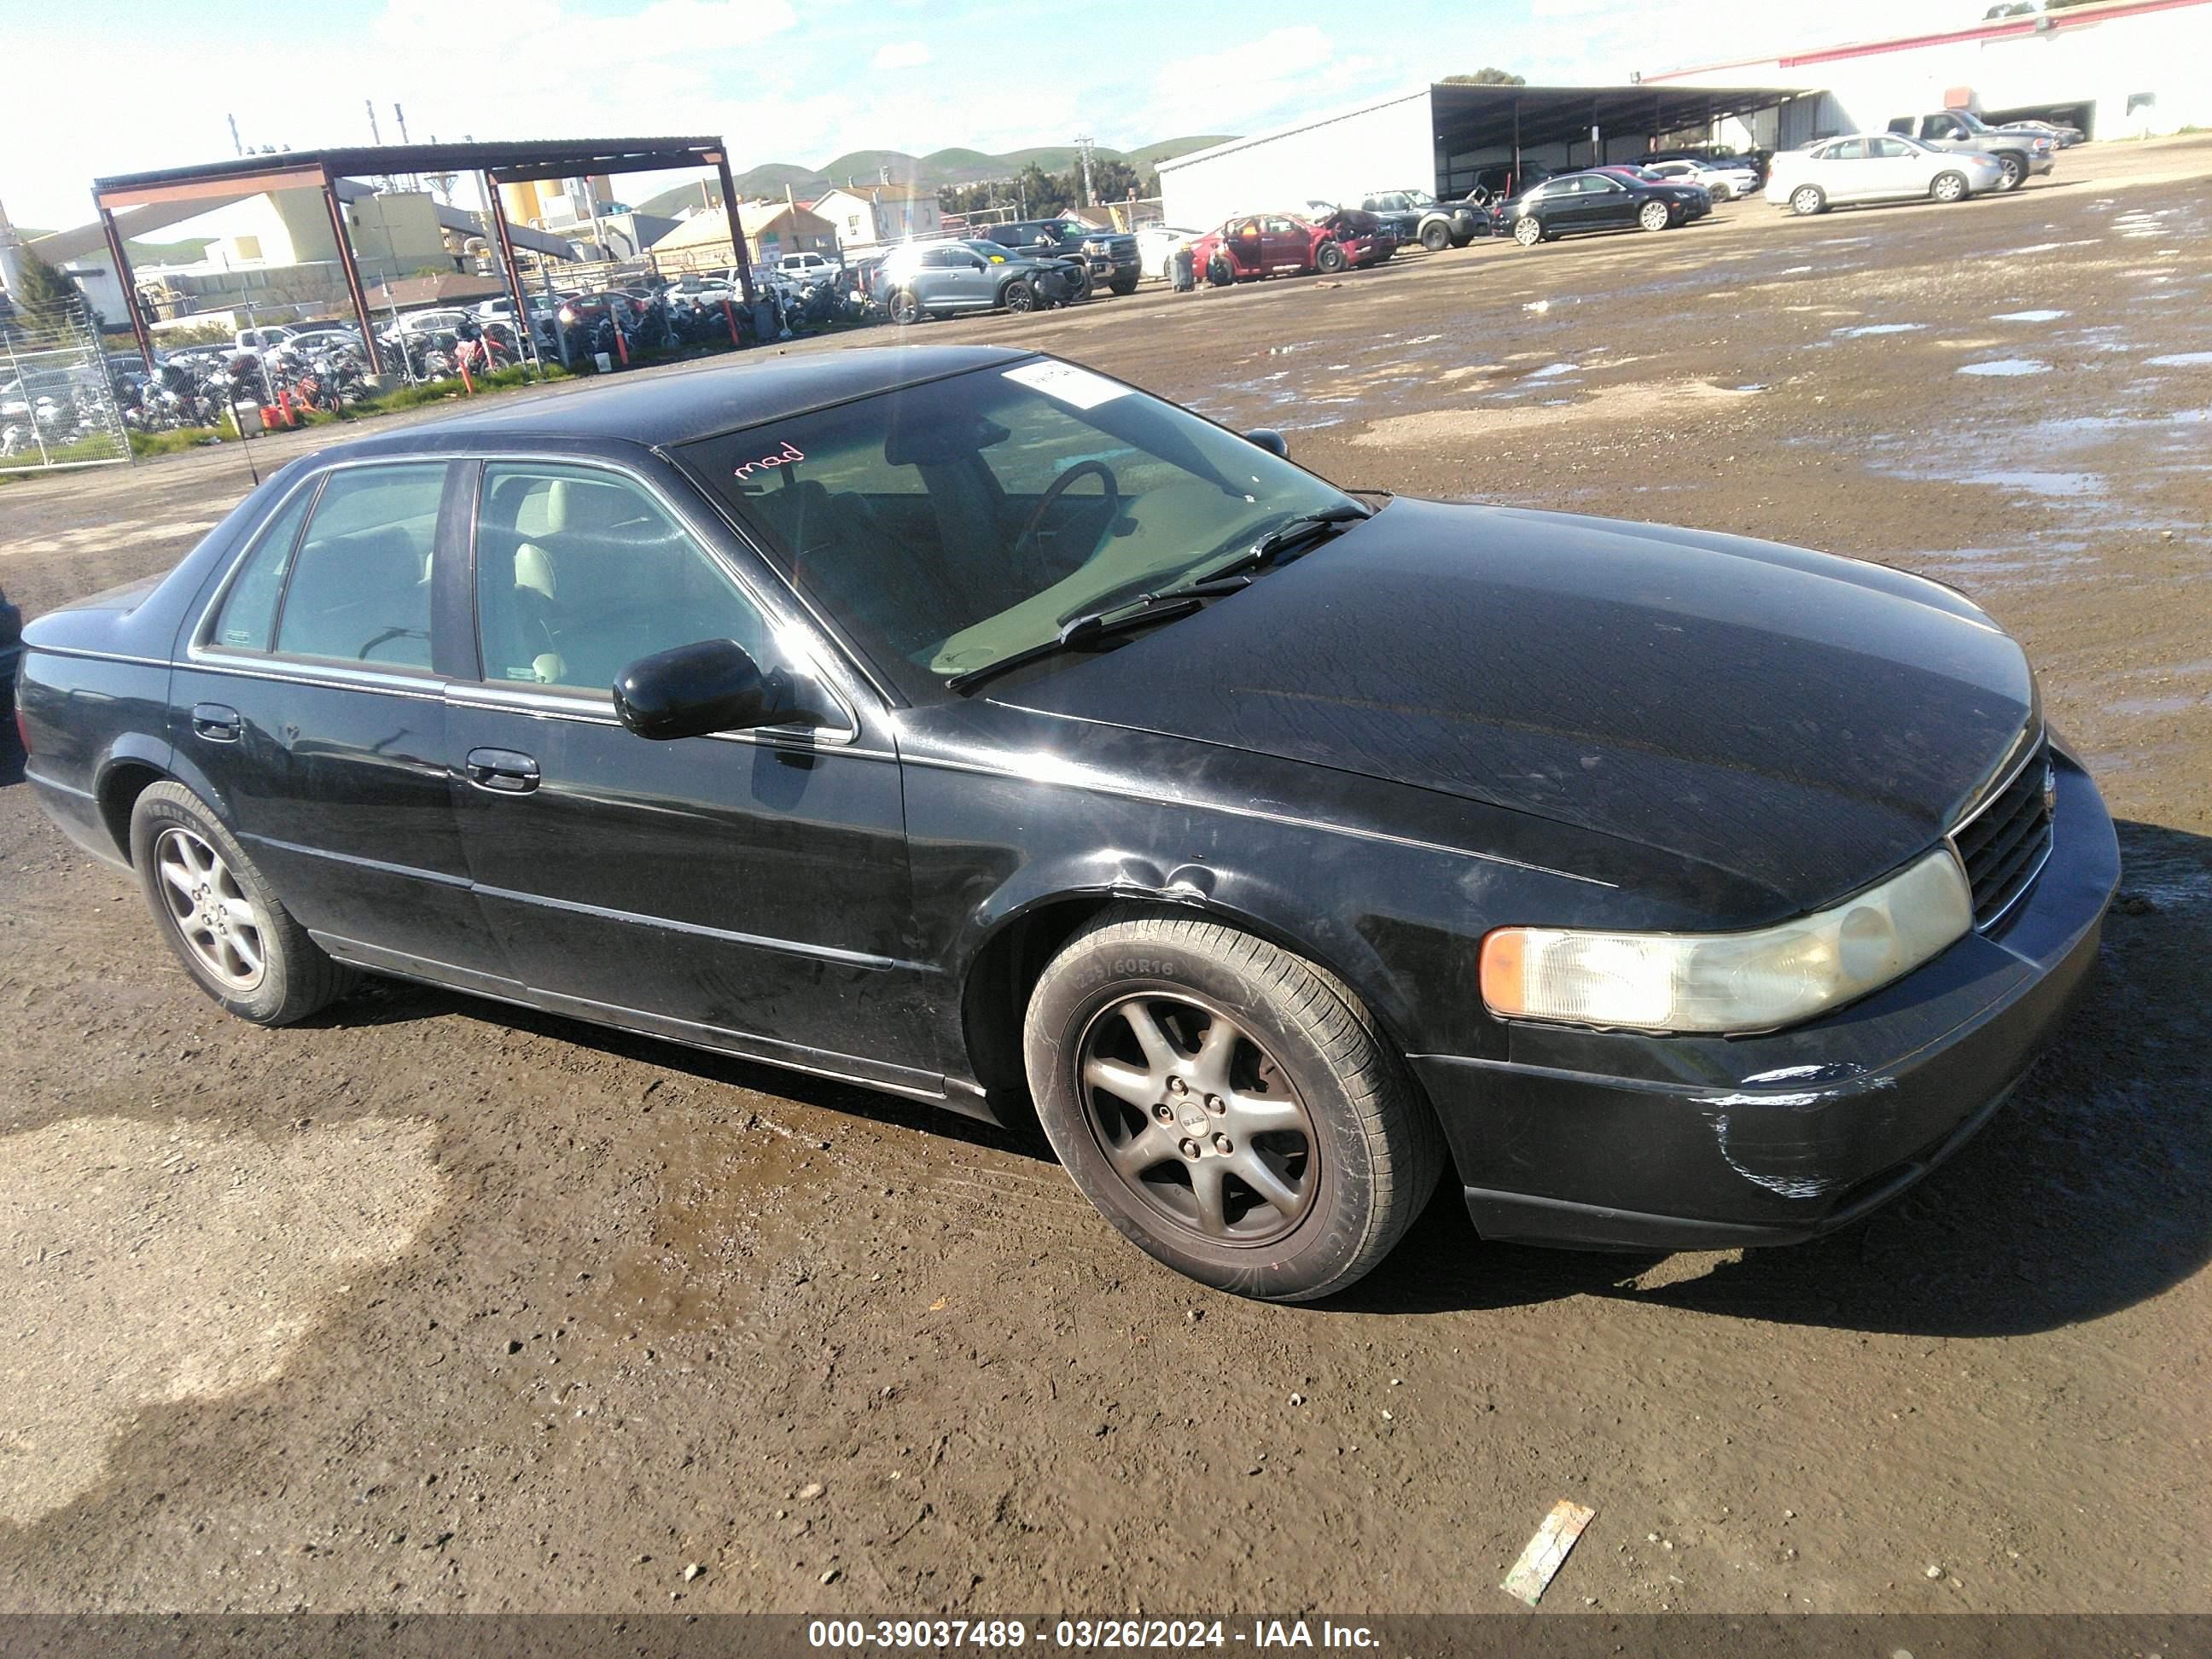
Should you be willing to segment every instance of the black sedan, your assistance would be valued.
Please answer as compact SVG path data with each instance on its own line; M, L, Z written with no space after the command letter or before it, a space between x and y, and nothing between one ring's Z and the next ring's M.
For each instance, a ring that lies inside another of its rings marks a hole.
M1639 228L1651 232L1677 227L1711 210L1711 196L1697 187L1643 179L1625 169L1595 169L1553 177L1493 207L1493 234L1511 236L1524 247L1565 235L1601 231Z
M1358 500L1286 461L1274 434L1238 435L1111 379L1039 356L970 347L838 351L527 401L342 445L286 466L165 578L41 617L29 627L20 697L37 796L71 837L136 874L159 931L204 992L242 1018L282 1025L338 999L361 971L400 975L887 1089L992 1117L1035 1109L1077 1186L1134 1243L1195 1279L1251 1296L1307 1299L1350 1284L1389 1252L1449 1166L1486 1236L1611 1247L1723 1247L1796 1241L1844 1224L1916 1180L1985 1121L2050 1038L2090 969L2118 860L2097 787L2045 726L2022 651L1966 598L1897 571L1723 535L1408 499Z

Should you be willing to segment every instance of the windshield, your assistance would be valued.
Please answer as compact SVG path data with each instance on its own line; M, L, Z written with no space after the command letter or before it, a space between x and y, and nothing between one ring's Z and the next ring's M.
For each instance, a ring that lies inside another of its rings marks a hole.
M946 680L1055 637L1066 618L1201 578L1292 519L1348 505L1349 498L1320 479L1187 411L1068 363L1037 360L981 369L686 446L678 452L687 468L751 529L801 591L909 695L927 695Z

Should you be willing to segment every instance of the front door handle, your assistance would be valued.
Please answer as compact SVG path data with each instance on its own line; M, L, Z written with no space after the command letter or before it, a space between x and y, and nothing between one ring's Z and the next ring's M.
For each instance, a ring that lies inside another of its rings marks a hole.
M238 711L227 706L207 702L195 704L191 712L191 726L195 734L210 741L230 743L238 741L242 733L242 718Z
M521 793L535 790L540 781L539 768L533 757L520 752L493 748L479 748L470 750L466 761L466 775L472 786L495 793Z

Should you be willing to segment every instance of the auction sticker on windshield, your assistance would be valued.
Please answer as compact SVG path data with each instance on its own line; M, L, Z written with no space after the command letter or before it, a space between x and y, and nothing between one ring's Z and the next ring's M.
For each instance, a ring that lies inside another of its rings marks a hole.
M1090 371L1063 362L1039 362L1005 371L1005 378L1028 386L1078 409L1087 410L1126 395L1130 388Z

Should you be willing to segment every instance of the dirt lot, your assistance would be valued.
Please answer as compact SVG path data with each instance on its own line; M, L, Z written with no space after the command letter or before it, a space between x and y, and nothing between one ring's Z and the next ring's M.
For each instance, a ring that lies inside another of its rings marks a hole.
M1030 338L1239 422L1287 428L1298 457L1344 483L1698 525L1809 544L1917 569L1969 588L2028 644L2052 720L2090 757L2122 827L2128 870L2099 998L1988 1132L1908 1200L1834 1240L1789 1251L1643 1260L1486 1246L1444 1194L1386 1268L1340 1304L1287 1310L1200 1293L1121 1244L1035 1146L895 1102L409 987L380 984L310 1026L270 1033L228 1021L187 986L122 878L66 849L17 783L0 791L0 1000L11 1036L0 1152L0 1229L15 1292L0 1302L0 1606L24 1608L830 1609L879 1611L1500 1610L1499 1574L1559 1496L1598 1510L1546 1611L2193 1610L2212 1606L2205 1331L2212 1322L2212 144L2091 147L2019 198L1789 221L1747 203L1691 230L1522 250L1480 246L1344 280L1107 302L1047 317L927 326L921 339ZM0 583L29 610L168 564L248 486L235 451L0 492Z

